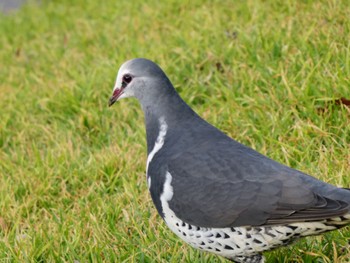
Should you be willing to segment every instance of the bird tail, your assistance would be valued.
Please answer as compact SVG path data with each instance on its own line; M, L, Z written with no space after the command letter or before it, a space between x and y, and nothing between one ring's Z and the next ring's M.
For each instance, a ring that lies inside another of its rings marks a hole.
M294 227L295 227L300 237L315 235L319 235L319 234L337 229L344 227L350 224L350 213L348 213L343 215L330 218L318 221L311 222L293 223L288 225Z
M350 213L340 216L331 218L326 220L325 224L337 227L338 228L340 228L346 225L350 224Z

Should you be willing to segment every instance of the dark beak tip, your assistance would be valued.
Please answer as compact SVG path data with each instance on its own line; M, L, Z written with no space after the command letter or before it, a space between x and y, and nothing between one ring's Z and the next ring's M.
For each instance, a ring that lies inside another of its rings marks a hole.
M111 107L116 101L117 100L113 97L111 97L108 102L108 106Z
M109 107L113 105L118 99L122 93L123 88L122 90L122 88L118 89L119 88L115 89L112 95L109 99L108 104Z

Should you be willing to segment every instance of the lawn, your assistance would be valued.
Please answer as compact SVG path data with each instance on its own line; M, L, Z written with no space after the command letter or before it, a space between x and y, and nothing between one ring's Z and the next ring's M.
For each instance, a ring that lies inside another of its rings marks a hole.
M106 107L119 66L126 60L136 57L146 57L160 64L186 102L204 118L237 140L279 161L336 185L350 188L350 108L338 98L350 98L350 6L347 1L161 1L82 1L55 0L31 2L16 11L0 15L0 262L227 262L222 258L197 251L180 241L165 225L152 204L145 179L146 145L142 111L136 100L122 100L111 108ZM345 262L350 260L349 244L350 228L301 240L291 246L266 253L268 262Z

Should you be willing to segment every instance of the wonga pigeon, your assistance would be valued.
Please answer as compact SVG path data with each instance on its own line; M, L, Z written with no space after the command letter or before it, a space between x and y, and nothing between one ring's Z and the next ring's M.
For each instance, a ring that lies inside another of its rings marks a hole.
M144 112L147 137L148 154L146 172L148 185L152 199L159 213L170 229L182 239L193 247L219 255L236 262L264 262L263 252L289 243L297 238L313 235L340 228L350 223L350 191L328 184L308 175L281 164L232 139L197 115L180 97L167 77L160 67L150 60L138 58L124 63L119 70L112 96L109 100L110 106L121 98L136 97L140 103Z

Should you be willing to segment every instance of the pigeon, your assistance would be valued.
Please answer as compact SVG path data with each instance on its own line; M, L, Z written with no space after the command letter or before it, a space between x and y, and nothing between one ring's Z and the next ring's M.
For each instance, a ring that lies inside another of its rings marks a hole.
M144 115L147 139L147 156L146 171L147 183L154 205L168 227L181 239L195 248L216 254L234 262L257 263L265 262L263 252L288 244L299 238L323 233L327 231L338 229L350 223L350 191L345 188L339 188L275 161L234 140L204 120L187 105L177 92L164 72L156 63L144 58L137 58L125 62L119 69L112 95L109 100L109 107L122 98L135 97L141 105Z

